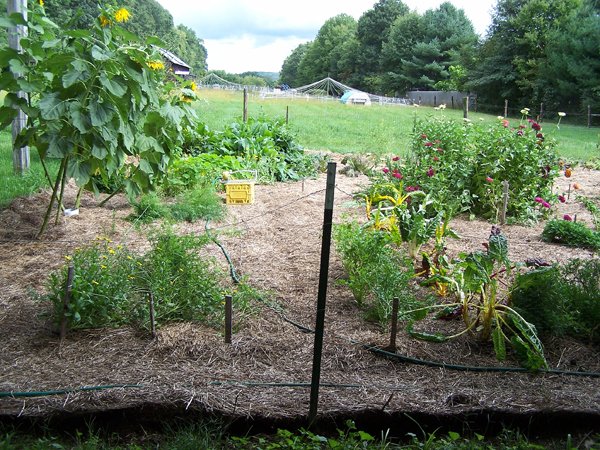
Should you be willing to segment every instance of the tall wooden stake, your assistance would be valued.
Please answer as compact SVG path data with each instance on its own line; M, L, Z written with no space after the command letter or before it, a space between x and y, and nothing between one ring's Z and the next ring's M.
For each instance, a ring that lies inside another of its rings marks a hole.
M247 88L244 88L243 93L243 123L246 123L248 119L248 92Z
M232 295L226 295L225 298L225 343L231 344L232 338Z
M464 119L468 119L469 105L469 97L467 96L465 97L463 97L463 115Z
M504 118L507 118L508 116L508 99L505 99L504 112Z
M502 182L503 190L503 201L500 219L500 225L504 225L506 222L506 215L508 203L509 191L509 183L506 179Z
M390 352L395 352L397 348L396 345L397 330L398 314L399 304L399 300L396 296L393 300L392 309L391 326L390 343L388 348Z
M65 288L65 294L63 300L63 307L61 320L60 333L60 338L61 342L65 339L67 330L67 314L70 301L73 281L74 275L74 265L69 265L67 275L67 280Z
M309 427L315 420L317 415L322 353L327 288L332 226L334 195L335 189L336 162L329 162L327 166L327 178L323 225L321 254L316 319L314 346L310 401L309 420Z
M13 151L13 168L16 174L22 174L28 170L30 166L30 155L28 146L18 148L14 147L15 139L26 126L28 120L27 116L23 111L19 110L17 117L13 120L12 127ZM8 29L8 39L10 48L22 53L22 48L20 43L21 39L27 35L27 27L20 25L15 26L17 27ZM26 20L27 18L27 4L26 0L7 0L7 14L17 13L21 13ZM27 94L22 91L17 92L18 97L27 99Z
M286 125L289 124L289 106L286 106L286 116L285 121Z

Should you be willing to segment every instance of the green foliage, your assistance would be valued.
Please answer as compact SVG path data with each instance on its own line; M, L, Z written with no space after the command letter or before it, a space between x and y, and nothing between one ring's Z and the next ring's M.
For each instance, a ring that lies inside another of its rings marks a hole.
M63 30L45 16L44 9L36 3L25 22L21 15L12 15L4 25L24 24L29 28L28 38L22 40L23 54L7 48L0 49L0 57L10 69L0 74L0 83L8 92L0 112L3 127L10 123L19 108L28 115L27 126L17 139L17 145L36 147L42 160L59 160L60 167L54 183L54 190L40 234L45 229L54 201L62 202L62 187L71 176L79 186L98 191L94 175L105 181L120 173L125 173L124 188L131 197L150 189L165 175L171 156L182 143L183 129L190 126L194 113L176 90L176 96L169 93L173 86L164 84L163 64L154 50L120 27L117 23L127 21L129 12L111 7L102 10L91 28L84 30ZM29 102L13 93L21 90L30 95Z
M417 121L413 137L413 148L405 167L400 167L406 184L418 187L430 195L440 204L449 205L456 211L468 211L479 216L496 221L502 208L503 193L502 182L509 182L509 199L507 207L507 217L515 221L535 220L548 214L549 208L542 206L541 199L548 207L555 197L552 191L553 182L558 174L558 157L553 140L545 138L536 122L523 120L513 128L508 121L498 121L496 125L475 124L468 122L461 123L443 117L426 121Z
M336 247L348 276L345 282L352 292L359 306L365 309L367 318L385 324L390 319L393 299L397 297L400 302L400 313L413 308L417 305L417 301L409 286L412 275L412 263L397 249L393 248L389 234L353 223L347 223L335 227L334 235Z
M122 326L126 324L147 326L149 322L148 293L153 293L157 325L175 321L194 321L217 327L222 323L223 317L222 303L225 292L226 275L219 270L212 260L201 257L197 252L211 240L205 235L199 237L174 235L170 232L161 232L151 237L151 248L144 256L133 255L125 246L113 244L109 239L103 238L91 246L75 250L72 256L66 257L75 270L71 299L66 315L69 327L73 329ZM54 307L53 321L57 324L61 321L67 270L64 266L60 271L51 274L47 286L48 293L45 297ZM243 295L234 295L235 308L242 314L248 311L252 290L242 286Z
M171 207L171 214L174 220L193 222L200 219L217 221L223 217L225 213L225 207L222 199L216 193L214 186L210 185L186 191L178 196L175 202Z
M512 288L511 299L514 306L526 320L534 324L544 336L556 336L569 335L585 341L600 343L600 332L599 328L600 320L600 262L596 259L587 260L575 259L563 265L537 269L518 276Z
M576 222L554 219L547 222L542 233L542 239L547 242L558 243L566 246L588 248L594 250L600 250L600 234L590 229L584 224L580 222Z
M210 153L225 158L217 167L238 170L256 170L260 181L270 182L295 180L316 176L321 165L322 156L307 154L296 141L293 133L283 120L271 120L264 117L250 118L246 124L239 120L226 127L220 132L212 132L202 125L197 128L195 135L189 137L191 147L186 152L191 155L200 156L205 153ZM196 178L196 174L189 174L189 171L202 174L204 159L199 164L192 160L187 166L190 179ZM208 176L215 171L204 170Z
M169 209L159 194L155 192L151 192L140 196L139 199L131 202L135 212L129 217L132 220L143 223L149 223L155 220L168 217L169 215Z
M597 202L592 199L578 195L577 200L582 202L585 207L590 213L592 217L594 223L594 227L597 232L600 231L600 208L597 203Z

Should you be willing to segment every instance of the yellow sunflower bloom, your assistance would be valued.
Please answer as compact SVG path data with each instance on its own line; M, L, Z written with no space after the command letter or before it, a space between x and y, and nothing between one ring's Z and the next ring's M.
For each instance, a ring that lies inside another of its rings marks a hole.
M149 61L148 64L149 68L153 70L159 70L164 69L164 63L160 61Z
M127 22L130 18L131 15L128 10L124 8L120 8L115 12L114 16L116 21L120 23Z
M99 18L100 23L102 27L106 27L110 25L111 23L110 19L103 15L102 14Z
M39 5L43 7L44 5L44 0L39 0Z

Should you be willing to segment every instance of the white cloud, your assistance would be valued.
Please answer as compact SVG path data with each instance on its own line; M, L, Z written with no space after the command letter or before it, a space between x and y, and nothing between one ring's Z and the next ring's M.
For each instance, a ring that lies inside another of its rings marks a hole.
M299 44L313 39L326 20L342 13L349 14L357 19L376 4L377 0L289 0L285 1L265 0L205 0L194 2L187 0L158 0L173 16L175 24L183 24L194 30L199 38L203 39L208 52L208 69L223 70L234 73L249 71L279 71L284 60ZM450 0L456 7L464 9L466 14L473 23L477 32L483 35L490 21L490 12L496 0ZM437 8L443 0L404 0L405 4L421 13L428 9Z

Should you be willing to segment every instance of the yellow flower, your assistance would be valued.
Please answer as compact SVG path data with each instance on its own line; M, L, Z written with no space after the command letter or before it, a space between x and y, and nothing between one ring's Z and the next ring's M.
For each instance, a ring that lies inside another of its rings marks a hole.
M164 69L164 65L162 61L149 61L148 64L149 68L153 70L159 70Z
M182 94L181 99L182 101L187 103L191 103L193 100L193 98L183 95Z
M99 285L99 283L97 281L93 280L90 282L95 285Z
M115 250L111 248L109 248L108 251L108 253L112 255L113 254L115 254Z
M128 260L133 260L133 259L129 254L127 257Z
M103 15L102 14L99 18L100 23L102 27L106 27L110 25L111 23L110 19Z
M194 91L197 90L197 86L195 82L192 82L190 86L190 89Z
M128 10L124 8L121 8L116 11L114 16L116 21L120 23L129 21L131 15Z
M108 267L105 265L101 265L101 267L100 265L101 269L105 269Z
M39 0L39 5L43 7L44 5L44 0Z
M72 259L72 257L70 256L66 256L63 258L67 261L71 261Z

